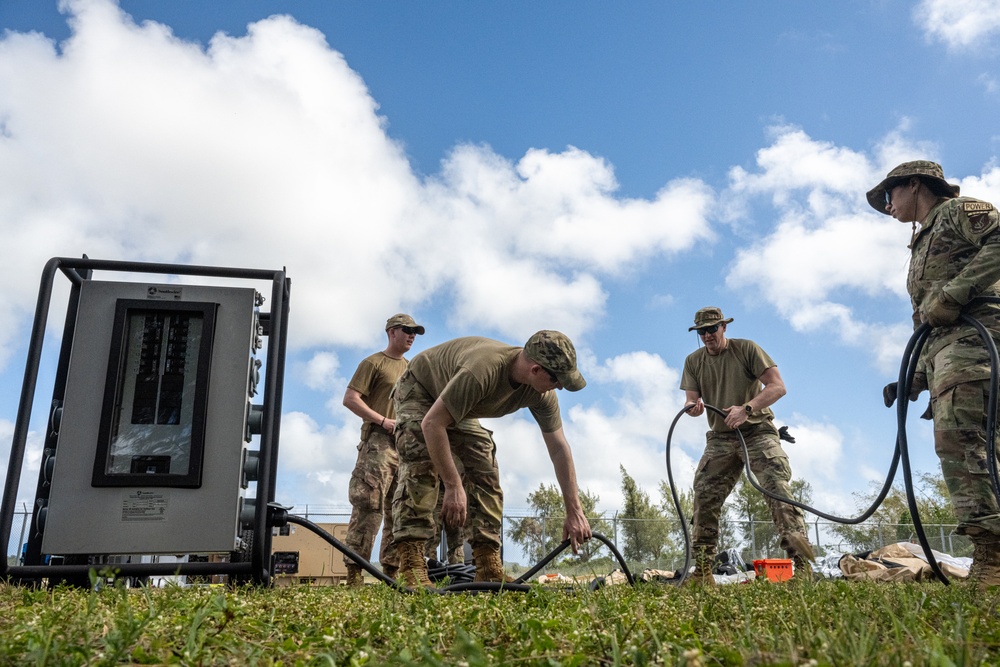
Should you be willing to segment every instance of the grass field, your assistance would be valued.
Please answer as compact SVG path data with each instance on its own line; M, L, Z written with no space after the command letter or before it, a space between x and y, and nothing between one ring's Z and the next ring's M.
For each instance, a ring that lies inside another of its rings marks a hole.
M769 583L762 581L708 588L659 585L611 586L592 591L585 588L475 594L403 594L380 584L350 590L342 587L135 589L109 587L98 591L64 588L49 590L0 585L0 664L7 665L476 665L833 665L950 666L1000 664L1000 589L984 593L969 585L859 583L839 581Z

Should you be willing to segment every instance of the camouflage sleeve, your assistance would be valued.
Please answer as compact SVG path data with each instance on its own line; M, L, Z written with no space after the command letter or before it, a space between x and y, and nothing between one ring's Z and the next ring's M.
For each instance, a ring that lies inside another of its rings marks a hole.
M973 200L960 200L950 213L956 230L968 241L979 249L952 279L943 286L942 290L960 304L964 305L993 285L1000 281L1000 218L995 207L988 202Z

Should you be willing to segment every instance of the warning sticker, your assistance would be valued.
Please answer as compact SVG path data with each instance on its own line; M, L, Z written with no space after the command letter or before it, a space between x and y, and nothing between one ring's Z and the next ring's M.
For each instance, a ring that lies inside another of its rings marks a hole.
M123 498L121 522L154 522L165 521L168 502L168 497L163 491L138 490L125 493Z

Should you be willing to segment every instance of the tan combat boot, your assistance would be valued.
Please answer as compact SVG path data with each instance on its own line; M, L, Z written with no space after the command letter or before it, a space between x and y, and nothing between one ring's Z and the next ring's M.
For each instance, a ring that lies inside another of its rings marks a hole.
M349 587L358 587L362 586L364 582L361 567L355 563L347 563L347 572L346 585Z
M473 556L475 567L475 575L474 582L504 582L509 583L513 580L506 576L504 572L499 547L488 544L478 544L473 546Z
M685 580L685 584L709 586L716 586L717 584L713 574L715 554L710 552L706 549L696 547L694 555L695 569Z
M993 542L988 543L974 542L973 563L969 572L969 580L982 589L994 586L1000 585L1000 544Z
M429 580L427 565L423 553L425 540L416 539L402 541L397 543L399 561L397 582L405 586L413 588L419 587L434 588L434 584Z
M789 558L793 561L794 569L793 579L807 581L812 581L812 567L811 563L815 560L815 554L807 538L803 535L795 533L791 533L785 536L787 542L789 546L786 550Z

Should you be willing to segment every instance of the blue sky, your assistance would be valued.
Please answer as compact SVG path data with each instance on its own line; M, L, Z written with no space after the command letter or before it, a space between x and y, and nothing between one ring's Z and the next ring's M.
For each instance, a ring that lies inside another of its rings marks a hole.
M384 346L383 322L392 312L407 311L428 328L413 352L456 336L483 335L518 344L539 328L561 329L576 341L589 387L560 397L581 487L597 494L609 513L621 507L619 463L656 499L667 427L683 402L678 376L685 356L699 345L688 327L698 307L717 304L734 320L728 335L755 339L775 358L790 392L774 409L798 440L787 448L795 476L811 482L815 506L834 513L853 513L853 494L885 475L895 439L894 413L881 405L881 387L894 378L911 329L905 280L910 229L869 209L863 194L899 162L920 157L937 160L966 194L1000 203L1000 2L979 0L711 3L414 3L149 0L1 0L0 13L0 211L6 284L0 300L0 430L9 443L25 362L25 346L42 266L55 256L287 269L294 287L277 499L285 504L343 507L360 424L339 402L358 360ZM555 480L537 429L526 414L493 421L508 510L524 509L529 491ZM704 444L704 417L682 420L674 440L675 479L687 487ZM929 426L913 418L909 430L915 470L936 469ZM43 413L34 422L22 499L33 494Z

